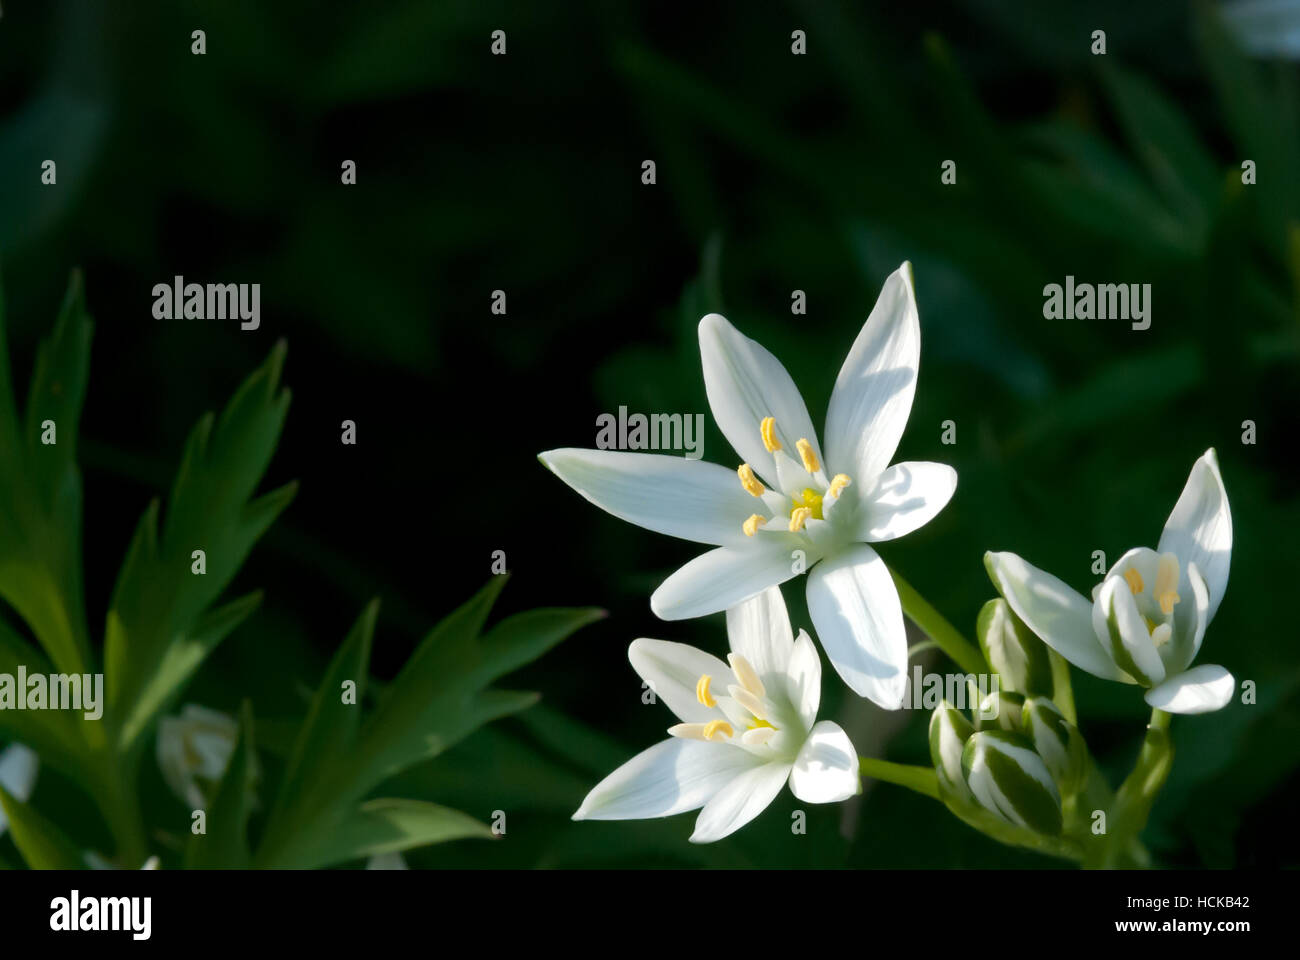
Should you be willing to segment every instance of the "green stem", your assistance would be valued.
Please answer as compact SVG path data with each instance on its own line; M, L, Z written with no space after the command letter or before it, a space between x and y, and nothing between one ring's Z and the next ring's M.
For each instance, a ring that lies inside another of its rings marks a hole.
M968 641L893 568L888 568L898 591L903 611L913 623L966 672L980 674L990 672L981 651Z
M937 800L939 796L936 771L928 767L896 763L869 757L860 757L860 775L902 786Z
M1104 843L1088 856L1084 866L1110 868L1123 865L1141 832L1145 827L1152 807L1158 794L1165 784L1173 762L1173 752L1169 734L1171 715L1154 708L1137 762L1117 793L1109 815L1109 830Z
M1068 662L1054 650L1049 647L1047 649L1051 671L1053 690L1053 701L1061 711L1068 722L1077 727L1077 717L1073 694Z

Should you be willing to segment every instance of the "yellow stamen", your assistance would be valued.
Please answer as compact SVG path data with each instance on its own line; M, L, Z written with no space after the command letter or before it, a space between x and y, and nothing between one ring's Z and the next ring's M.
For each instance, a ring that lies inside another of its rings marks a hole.
M792 502L795 507L805 507L811 511L811 519L823 519L823 497L814 488L805 488L800 495L792 496Z
M697 682L696 693L697 699L700 704L710 708L716 706L716 701L712 696L710 692L711 677L708 675L702 675Z
M757 514L753 514L742 525L742 529L746 536L754 536L759 526L763 525L768 518L762 516Z
M770 453L782 449L782 446L775 434L775 422L774 417L770 416L763 419L760 424L760 430L765 449Z
M705 723L680 723L668 728L667 732L671 736L681 738L699 740L704 740Z
M838 474L832 479L826 495L837 498L845 487L851 484L851 478L846 474Z
M736 653L729 653L728 661L741 687L759 698L765 697L765 688L757 672L749 661L741 655Z
M743 488L754 497L760 497L766 490L757 479L751 466L746 463L742 463L738 469L738 474Z
M714 720L706 723L703 733L704 739L708 740L712 740L716 739L720 736L727 738L734 736L734 729L726 720Z
M1124 572L1124 576L1133 594L1140 594L1144 588L1144 582L1139 572L1134 568L1130 567Z
M820 469L820 465L816 455L811 444L807 439L802 438L797 441L796 446L801 458L804 467L810 474L815 473Z
M1157 570L1156 580L1153 591L1163 612L1166 616L1172 613L1173 607L1181 599L1177 592L1179 573L1179 565L1176 555L1172 553L1166 553L1161 556Z
M806 522L812 515L811 509L804 507L799 507L792 510L789 526L789 532L798 532L803 529Z

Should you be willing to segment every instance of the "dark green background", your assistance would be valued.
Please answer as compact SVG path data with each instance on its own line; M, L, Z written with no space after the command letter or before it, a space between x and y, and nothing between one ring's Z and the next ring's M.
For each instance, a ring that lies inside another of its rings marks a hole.
M285 337L294 403L269 482L301 479L299 499L263 540L235 588L265 587L266 606L222 647L187 699L230 711L251 695L271 754L366 599L383 596L375 669L390 676L426 629L488 578L491 550L504 549L514 576L501 607L601 604L612 614L521 674L513 685L544 691L542 706L476 736L389 791L448 803L482 819L507 811L505 842L464 841L409 856L415 865L1053 866L1053 861L998 848L927 800L882 784L849 806L809 810L809 835L791 836L788 793L740 835L706 849L687 844L691 821L572 825L566 818L604 772L664 734L667 709L642 705L625 644L646 635L725 650L722 617L661 624L647 607L652 588L696 549L615 521L586 504L535 462L541 449L594 445L596 415L617 410L706 413L694 324L716 308L784 360L820 425L836 371L889 271L913 261L924 337L919 391L898 459L941 459L959 470L958 494L937 521L880 552L966 633L991 590L980 560L984 549L1011 549L1087 591L1092 551L1154 544L1196 456L1217 447L1237 532L1229 588L1201 656L1257 683L1259 705L1174 721L1177 761L1145 837L1162 864L1294 867L1300 858L1291 821L1300 778L1300 680L1293 618L1300 511L1294 457L1300 414L1300 128L1296 67L1247 60L1206 7L1122 2L547 4L415 1L400 3L10 3L0 21L0 237L16 372L49 326L71 267L83 267L97 334L83 435L88 593L97 622L140 509L167 483L187 429ZM1083 733L1116 782L1133 760L1146 713L1137 689L1076 678ZM1152 283L1153 326L1140 334L1121 321L1043 320L1042 287L1070 274L1082 282ZM263 324L152 319L151 287L180 273L190 281L261 283ZM926 715L884 712L847 695L827 667L823 715L840 719L863 753L923 763ZM153 770L146 791L157 819L185 818ZM736 461L709 419L705 459ZM798 583L785 590L797 626L808 624ZM507 30L508 55L489 56L491 30ZM358 446L339 445L341 420L358 422ZM508 292L508 316L489 314L491 290ZM58 187L38 183L45 158L58 161ZM791 290L807 291L808 315L790 316ZM1108 55L1090 55L1090 32L1107 30ZM1258 185L1240 185L1241 160L1257 161ZM206 30L207 55L190 55L190 30ZM807 31L808 55L791 56L791 30ZM357 161L358 185L339 184L342 160ZM640 184L642 160L657 161L658 184ZM945 159L957 161L957 185L939 184ZM945 419L957 421L957 445L939 443ZM1257 423L1257 445L1240 443L1244 419ZM37 799L59 791L50 773Z

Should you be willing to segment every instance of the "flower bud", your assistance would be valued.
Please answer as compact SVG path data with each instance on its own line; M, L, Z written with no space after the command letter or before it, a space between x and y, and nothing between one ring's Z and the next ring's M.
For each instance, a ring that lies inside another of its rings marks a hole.
M1051 666L1046 646L1019 618L1004 599L999 598L986 602L978 615L976 629L979 644L988 662L999 675L1003 689L1029 696L1048 695L1052 692Z
M1003 691L994 691L983 698L975 715L976 726L978 730L999 730L1018 731L1022 729L1022 717L1025 699L1022 695Z
M234 717L193 704L187 704L179 716L161 718L157 738L157 759L165 781L181 800L195 809L204 808L224 773L235 747L238 734L238 724Z
M1081 733L1073 724L1069 723L1056 705L1046 698L1036 697L1025 701L1022 716L1022 727L1055 780L1062 795L1072 795L1081 787L1086 769L1086 749Z
M965 781L962 765L962 751L967 740L974 732L973 726L960 711L944 699L933 712L929 729L930 748L932 761L941 780L958 797L969 800L971 796Z
M1023 734L1000 730L975 732L967 741L962 753L962 765L968 787L982 807L1011 825L1054 836L1062 831L1062 816L1059 791L1045 763L1034 751L1032 743Z

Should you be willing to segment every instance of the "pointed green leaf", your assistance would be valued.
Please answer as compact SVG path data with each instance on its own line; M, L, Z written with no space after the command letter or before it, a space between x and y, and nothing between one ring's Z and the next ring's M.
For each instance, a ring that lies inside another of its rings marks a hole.
M311 868L363 858L382 853L399 852L419 847L466 838L492 838L493 834L488 826L459 811L428 802L404 799L375 799L362 804L339 828L317 854L317 862L303 865Z
M32 869L80 870L87 867L79 849L55 824L44 817L32 806L17 799L0 786L0 803L9 821L9 829L14 842L27 865Z
M247 834L247 827L254 801L253 791L256 759L251 705L246 701L242 707L238 739L215 796L206 812L206 834L191 834L186 853L186 868L211 869L241 869L249 867L251 860Z

